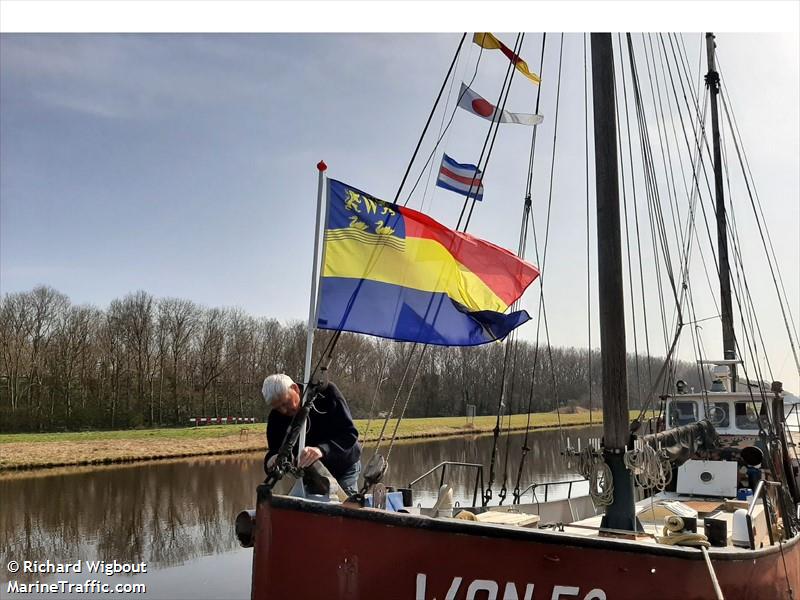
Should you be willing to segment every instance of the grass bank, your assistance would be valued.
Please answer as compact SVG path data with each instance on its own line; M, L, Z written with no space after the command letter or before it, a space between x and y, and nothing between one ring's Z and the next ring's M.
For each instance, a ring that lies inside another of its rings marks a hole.
M109 464L148 460L259 451L265 451L264 423L246 425L226 425L189 428L26 434L0 434L0 471L81 465ZM464 417L404 419L398 429L398 439L413 439L444 436L487 433L493 430L496 420L494 416L475 417L474 423L467 423ZM558 427L558 415L551 413L533 413L531 417L531 427L537 429ZM376 440L384 421L372 421L367 431L367 420L356 420L363 441ZM568 426L589 425L590 416L588 412L561 415L561 424ZM528 415L512 415L511 430L525 430ZM592 422L601 424L602 418L598 410L591 415ZM387 436L393 431L397 420L389 420ZM631 411L631 418L636 417L636 411Z

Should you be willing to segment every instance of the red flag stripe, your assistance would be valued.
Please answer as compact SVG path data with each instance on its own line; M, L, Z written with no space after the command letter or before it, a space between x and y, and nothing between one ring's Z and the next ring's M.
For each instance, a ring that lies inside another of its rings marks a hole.
M435 240L450 252L458 262L481 279L503 302L510 306L539 275L538 269L505 249L467 234L450 230L426 215L405 207L398 207L404 218L406 237L414 237Z
M454 180L469 186L469 185L473 184L477 189L481 184L481 177L474 177L474 181L472 176L462 176L455 173L446 167L442 166L439 172L445 175Z
M515 65L522 59L512 51L504 44L498 40L500 44L501 48L500 49L503 54Z

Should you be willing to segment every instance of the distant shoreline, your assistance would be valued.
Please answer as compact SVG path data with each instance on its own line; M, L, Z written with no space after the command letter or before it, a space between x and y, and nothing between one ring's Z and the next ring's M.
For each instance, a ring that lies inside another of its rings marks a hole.
M265 451L266 446L263 423L244 425L205 426L190 428L38 434L0 434L0 473L58 467L120 464L144 461ZM410 440L437 437L492 433L496 422L496 416L482 416L467 424L465 417L404 419L400 426L397 439ZM562 425L571 427L602 423L601 411L593 411L592 418L587 411L560 415ZM559 427L556 413L533 413L530 418L530 429L551 429ZM383 419L372 421L369 430L365 435L367 420L355 420L364 442L377 440ZM512 415L510 431L525 431L527 415ZM387 432L394 431L394 418L387 428ZM503 432L508 426L508 419L503 419ZM639 411L631 411L631 418L635 418Z

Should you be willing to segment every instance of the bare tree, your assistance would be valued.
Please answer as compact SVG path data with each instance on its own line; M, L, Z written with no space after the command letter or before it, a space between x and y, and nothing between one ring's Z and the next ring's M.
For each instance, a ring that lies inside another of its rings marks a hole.
M22 377L30 357L29 339L33 326L33 312L28 293L14 293L4 297L0 306L0 344L2 348L3 367L5 372L10 400L11 413L17 410L21 391Z
M159 310L160 318L164 320L166 327L169 357L171 361L172 400L175 422L181 422L181 406L179 396L180 379L179 366L185 358L198 325L199 310L193 302L181 299L168 298L162 300L159 304Z

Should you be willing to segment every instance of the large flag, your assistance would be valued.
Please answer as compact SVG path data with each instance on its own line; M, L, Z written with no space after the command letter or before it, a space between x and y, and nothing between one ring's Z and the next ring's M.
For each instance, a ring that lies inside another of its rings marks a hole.
M523 113L514 113L504 110L500 113L499 118L494 117L498 108L486 100L462 82L461 87L458 106L480 117L490 120L495 120L504 123L515 123L527 125L537 125L543 121L543 116Z
M477 169L477 166L469 164L461 164L455 161L444 153L442 160L439 173L436 184L438 186L468 197L472 197L481 202L483 196L482 175L481 171Z
M501 339L530 318L525 310L504 314L538 275L538 270L506 250L463 233L450 230L422 213L380 200L339 181L328 180L328 206L317 324L319 328L357 332L397 340L451 346L477 345Z
M520 56L516 54L491 33L475 33L473 37L473 42L483 48L488 49L495 49L499 50L510 60L517 70L536 84L540 84L540 78L537 74L530 72L526 62L522 60Z

